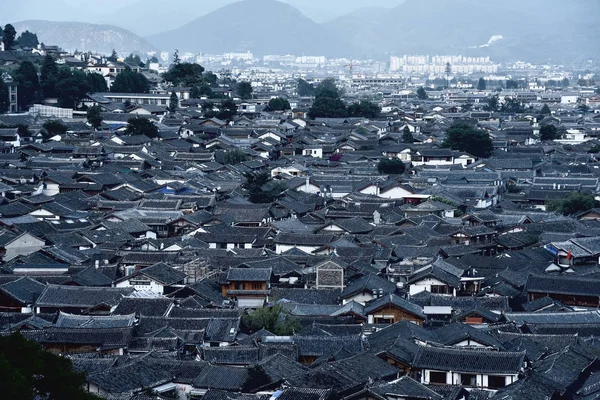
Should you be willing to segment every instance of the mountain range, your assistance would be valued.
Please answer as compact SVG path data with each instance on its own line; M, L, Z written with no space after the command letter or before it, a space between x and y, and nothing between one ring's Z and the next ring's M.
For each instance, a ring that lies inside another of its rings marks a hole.
M283 54L341 56L356 58L371 57L385 59L394 54L460 54L470 56L488 56L497 61L540 61L557 63L584 62L590 59L599 60L597 38L600 33L600 0L505 0L501 2L474 0L371 0L368 8L357 8L365 4L365 0L327 0L327 13L319 13L317 0L213 0L209 1L187 0L172 0L164 12L165 0L122 0L125 7L101 17L113 24L139 30L139 26L146 25L145 32L165 31L149 35L145 39L111 25L62 25L36 21L38 30L30 20L16 25L18 30L24 27L42 34L41 39L69 48L87 49L108 52L114 48L121 52L157 50L170 51L174 50L210 53L250 51L256 54ZM23 0L19 3L41 2L46 0ZM311 13L311 18L294 6ZM337 17L329 20L325 15L333 16L337 13ZM71 4L73 0L56 0Z
M91 51L110 54L114 48L119 54L126 55L132 52L137 53L144 53L156 51L155 47L145 39L136 35L129 31L115 26L75 22L57 22L41 20L28 20L13 24L18 33L27 30L36 33L41 43L57 45L68 51L80 50L85 51Z

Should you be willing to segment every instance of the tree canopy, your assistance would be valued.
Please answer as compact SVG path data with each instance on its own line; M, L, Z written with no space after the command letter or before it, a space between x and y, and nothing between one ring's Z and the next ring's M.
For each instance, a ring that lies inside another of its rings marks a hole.
M175 113L179 107L179 99L176 93L173 91L170 96L168 110L171 113Z
M302 327L295 317L294 317L278 303L269 307L261 308L251 311L243 317L243 323L253 331L257 331L261 329L265 329L277 335L289 336L298 332Z
M204 83L203 74L205 70L201 65L194 63L187 63L175 62L169 70L169 71L162 75L165 80L175 86L190 86L188 87L200 86Z
M27 30L23 32L22 32L20 36L18 37L17 42L20 46L24 46L34 48L38 46L39 42L37 35L37 34L31 32Z
M540 113L543 115L550 115L551 113L551 111L548 105L549 104L544 104L544 105L541 109Z
M0 114L8 111L10 106L9 91L8 87L5 83L0 76Z
M241 99L250 99L252 96L253 89L251 84L252 83L243 81L238 83L236 87L236 91L238 95Z
M504 101L501 106L501 112L506 113L523 113L525 110L523 103L518 100L519 99L513 98L505 98Z
M559 135L557 128L553 125L549 124L545 125L543 125L540 129L540 140L543 141L549 141L554 140L560 137L560 133Z
M477 86L477 90L486 90L487 86L486 81L483 77L480 77Z
M417 98L420 100L426 100L428 99L428 95L426 91L423 87L419 87L417 90L416 95L417 93Z
M89 108L88 109L86 115L87 120L90 125L95 129L97 129L101 126L103 119L101 113L101 108L98 106L93 106Z
M125 133L129 135L145 135L151 138L156 138L158 135L158 128L150 119L139 117L131 118L128 120L128 124L126 128Z
M404 130L403 128L402 141L404 143L412 143L414 142L414 138L408 126L405 126Z
M40 99L40 85L36 69L32 62L28 61L22 61L16 71L15 80L18 85L18 103L21 109L25 109Z
M489 157L494 149L492 140L487 132L478 129L470 125L462 123L458 123L453 125L447 130L445 139L441 146L466 152L477 157Z
M405 172L405 166L402 161L398 159L394 159L382 158L379 162L377 166L378 172L383 174L400 175Z
M150 84L146 77L142 74L134 71L130 68L126 66L125 70L120 73L116 76L115 80L112 85L111 92L122 93L148 93L150 88Z
M136 66L142 67L146 66L145 65L141 60L140 56L136 54L130 53L130 55L125 58L124 61L125 63Z
M569 215L580 212L586 211L598 206L598 201L596 201L594 196L595 195L577 192L572 192L567 198L560 200L554 200L547 202L546 207L548 211L555 211L565 215Z
M242 186L248 193L249 199L252 203L271 203L286 189L281 183L273 181L268 172L257 172L255 173L249 172L244 174L246 181Z
M243 151L239 149L233 149L235 150L228 151L224 156L224 160L225 164L231 165L235 165L249 160L250 159L248 155Z
M274 111L281 111L290 110L291 108L290 104L288 100L281 97L275 97L277 98L273 98L269 101L268 106L269 110Z
M346 118L348 112L346 106L340 97L340 93L333 79L324 79L315 91L316 96L312 106L309 111L309 117L313 119L318 118Z
M3 392L3 397L13 400L28 400L36 398L51 400L60 400L64 399L77 400L94 400L99 398L83 390L85 383L85 374L76 372L72 369L72 362L68 359L43 350L37 343L27 341L20 333L15 333L8 336L0 336L0 382Z
M348 116L351 117L358 117L371 118L371 119L380 117L381 111L381 107L373 102L366 100L362 100L359 102L353 103L347 108Z
M10 50L13 46L15 44L16 32L14 26L10 24L6 24L3 30L3 35L2 39L5 46L5 50L10 51Z
M299 79L298 82L297 89L299 97L300 96L304 96L308 97L316 95L315 94L315 90L314 86L303 79Z
M65 125L59 120L49 120L43 124L43 130L45 133L45 138L49 138L58 135L62 135L66 133L68 129L66 125Z

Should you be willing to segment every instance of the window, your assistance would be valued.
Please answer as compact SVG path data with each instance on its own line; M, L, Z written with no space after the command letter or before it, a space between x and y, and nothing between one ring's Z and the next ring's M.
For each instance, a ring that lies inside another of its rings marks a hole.
M377 324L393 324L394 322L394 318L392 317L379 317L375 316L374 318L374 322Z
M476 375L472 374L460 374L461 382L462 386L472 387L476 387L477 385Z
M445 372L431 371L429 374L429 380L431 384L445 384L447 383L446 379L447 373Z
M431 293L440 294L449 294L449 287L445 285L432 285L431 288Z
M488 387L494 389L498 389L502 388L506 386L506 378L503 376L488 376Z
M263 283L257 282L253 282L252 285L252 289L255 290L262 290L263 285L261 284Z

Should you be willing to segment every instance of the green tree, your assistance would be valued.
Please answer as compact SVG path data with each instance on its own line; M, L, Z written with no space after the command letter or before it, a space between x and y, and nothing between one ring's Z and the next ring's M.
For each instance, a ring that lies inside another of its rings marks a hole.
M99 398L85 391L85 374L76 372L72 369L72 362L68 359L43 350L37 343L28 341L20 333L15 333L5 336L0 336L0 383L3 389L3 398L15 400L28 400L37 398L49 400L59 400L63 399L78 400L91 400Z
M339 89L336 84L334 78L327 78L320 83L315 90L315 97L323 97L340 98L341 94Z
M546 104L545 103L540 112L543 115L550 115L551 113L551 111L548 105Z
M485 79L482 77L480 77L477 86L477 90L484 91L482 90L486 90L486 86L487 87Z
M580 212L586 211L598 206L598 203L595 199L595 195L577 192L572 192L567 198L560 200L553 200L546 203L546 209L549 211L555 211L565 215L569 215Z
M366 100L361 100L360 102L351 104L347 110L348 116L353 117L361 117L374 119L379 117L381 113L381 107L374 103L370 101Z
M228 98L221 102L219 109L219 111L216 115L216 117L222 120L226 121L230 121L234 118L237 113L237 105L233 100Z
M404 143L412 143L414 142L414 138L408 126L405 126L404 130L403 128L402 141Z
M114 48L113 48L110 56L106 58L108 59L106 60L113 62L117 62L118 58L118 55Z
M143 67L145 66L143 62L141 60L140 56L136 54L130 53L130 55L125 58L124 61L126 63L130 65L138 66L139 67Z
M18 45L28 47L35 48L38 46L39 42L37 35L37 34L31 32L27 30L23 32L20 35L17 40Z
M57 65L54 59L51 55L45 55L42 65L41 70L40 82L43 93L45 97L56 97L56 86L59 74L59 70Z
M250 82L247 82L243 81L238 83L236 87L236 91L239 97L244 100L252 98L252 95L253 89Z
M570 83L568 77L567 79L566 77L562 79L561 84L562 87L565 88L569 87Z
M217 75L215 74L211 71L207 71L202 74L202 79L205 85L211 86L213 87L217 85L218 79Z
M499 95L495 95L490 97L487 99L487 105L483 107L488 111L490 111L494 112L498 111L499 103Z
M291 108L290 104L288 100L280 97L275 97L277 98L273 98L269 101L268 106L269 110L274 111L281 111L290 110Z
M103 119L101 113L101 108L98 106L93 106L89 108L88 109L86 115L88 123L96 130L101 126Z
M150 120L146 118L140 117L136 117L128 119L128 123L126 128L125 133L129 135L145 135L151 138L155 138L158 137L158 127Z
M315 90L314 86L303 79L299 79L298 81L297 90L299 96L307 97L311 97L315 95Z
M170 96L168 110L171 113L175 113L179 107L179 99L177 95L173 90Z
M518 89L519 87L519 82L518 82L514 80L507 80L506 83L506 89Z
M108 87L106 81L102 75L98 73L94 73L92 72L87 74L88 82L90 86L90 91L93 92L108 92Z
M12 48L15 43L16 33L16 31L12 24L6 24L3 31L3 42L5 46L5 50L8 51Z
M202 104L202 112L204 117L207 118L212 118L216 116L215 108L215 104L213 102L207 101Z
M447 61L445 69L446 83L447 83L446 87L449 88L449 78L452 73L452 67L449 61L448 63Z
M308 113L309 117L313 119L318 118L345 118L347 115L347 111L346 106L340 98L317 96L313 104Z
M183 86L189 87L200 86L204 83L203 77L203 73L205 70L201 65L194 63L174 63L168 71L162 75L163 79L176 87Z
M18 85L18 101L20 108L25 109L40 98L40 85L36 69L32 62L28 61L22 61L16 71L15 80Z
M400 159L394 159L382 158L377 165L377 169L379 173L383 174L400 175L404 173L406 168L404 164Z
M289 336L299 332L302 327L298 320L293 316L279 304L274 305L266 308L261 308L251 311L244 315L243 320L244 324L253 331L257 331L261 329L265 329L277 335Z
M246 153L239 149L236 149L229 151L225 154L224 159L225 164L231 165L235 165L249 160L250 159L248 155Z
M180 64L181 60L180 60L178 48L177 50L176 48L174 53L173 60L173 64L176 65Z
M542 126L540 130L540 140L545 141L549 141L557 139L560 136L557 129L554 125L548 124L543 126Z
M582 103L577 106L578 111L585 116L588 112L589 112L590 108L587 104Z
M67 69L65 72L67 77L58 81L56 85L56 91L58 95L58 102L61 107L70 107L76 109L79 103L91 89L88 79L88 75L84 72L79 70L72 71L72 72Z
M513 98L505 98L503 103L501 107L501 112L514 114L523 113L525 110L523 103L518 100L519 99Z
M204 85L198 86L193 86L190 91L190 97L193 98L197 99L203 97L203 96L210 97L214 94L213 93L212 89L208 86L203 84Z
M423 87L419 87L416 93L417 93L417 98L420 100L426 100L428 99L428 95L426 91Z
M478 129L470 125L462 123L456 123L449 128L446 133L446 137L441 146L456 150L463 151L477 157L489 157L493 150L493 143L488 133Z
M3 80L1 76L0 77L0 114L5 113L9 110L10 103L8 86L6 84Z
M111 92L122 93L148 93L150 88L150 84L146 77L141 73L136 72L127 66L124 71L123 71L117 75L113 84L111 88Z
M53 137L57 135L63 135L67 132L68 128L59 120L49 120L42 125L44 138L48 138Z
M249 172L244 174L246 181L241 187L248 192L249 200L253 203L271 203L285 190L285 186L278 182L273 181L268 172L257 172L255 173Z

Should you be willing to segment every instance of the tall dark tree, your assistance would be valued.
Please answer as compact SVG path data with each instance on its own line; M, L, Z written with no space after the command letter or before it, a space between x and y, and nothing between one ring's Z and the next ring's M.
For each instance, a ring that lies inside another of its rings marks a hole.
M319 97L323 97L340 98L341 94L339 89L336 84L334 78L327 78L320 83L315 90L315 96Z
M140 56L136 54L130 53L130 55L125 58L124 62L130 65L132 65L138 67L143 67L145 66L143 62L141 60Z
M175 113L179 107L179 99L176 93L173 91L170 96L168 109L170 113Z
M66 74L70 73L70 76L64 79L60 79L56 85L56 90L58 95L59 105L63 107L71 107L75 109L78 107L78 103L92 90L86 73L79 70L71 71L65 69Z
M518 89L519 87L519 82L518 82L514 80L507 80L506 83L506 89Z
M405 126L404 130L403 128L402 141L404 143L412 143L414 142L414 138L408 126Z
M150 120L146 118L140 117L132 118L128 119L128 124L126 128L125 133L129 135L145 135L151 138L156 138L158 135L158 127Z
M546 104L545 103L540 112L543 115L550 115L551 113L551 111L548 105Z
M35 48L38 46L39 42L37 35L37 34L31 32L27 30L23 32L20 35L17 40L18 45L28 47Z
M297 89L299 97L300 96L304 96L308 97L316 95L315 94L315 90L314 86L303 79L299 79L298 82Z
M501 106L501 112L514 114L523 113L525 110L523 103L518 100L519 99L513 98L505 98L504 101Z
M123 71L117 75L113 84L111 88L111 92L122 93L148 93L150 88L150 84L146 77L142 74L134 71L130 68L126 67L124 71Z
M73 371L72 363L69 359L43 350L37 343L28 341L19 332L4 336L0 336L0 384L3 389L2 398L17 400L39 399L56 400L62 399L79 400L99 400L99 398L85 391L85 374Z
M236 87L236 91L240 98L245 100L248 99L252 98L252 94L253 90L251 83L243 81L238 83Z
M417 93L417 98L420 100L426 100L428 99L428 95L426 91L423 87L419 87L417 90L416 95Z
M340 97L340 93L333 79L324 79L316 89L315 93L316 95L315 100L309 111L309 117L313 119L316 118L343 118L347 117L348 113L346 106Z
M16 71L15 80L18 85L18 103L21 109L26 109L40 98L40 85L36 69L32 62L28 61L22 61Z
M109 61L113 62L117 62L118 58L118 55L115 49L113 49L110 56L106 59Z
M10 51L10 50L13 46L15 44L16 32L15 28L10 24L6 24L3 31L3 42L5 46L5 50Z
M548 125L543 125L540 129L540 140L545 141L555 140L556 139L560 136L557 129L554 125L550 124L546 124Z
M108 87L106 81L102 75L98 73L89 73L87 74L88 80L88 82L90 86L90 91L93 92L108 92Z
M485 105L483 109L494 112L498 111L499 103L499 95L495 95L488 98L486 107Z
M58 67L54 59L51 55L46 55L44 58L41 69L41 77L41 86L43 93L45 97L56 97L56 86L58 79L59 72Z
M0 114L7 112L9 110L10 104L9 91L8 87L2 79L1 75L0 78Z
M86 115L87 120L90 125L96 130L102 125L103 117L102 119L101 108L98 106L93 106L89 108L88 109Z
M173 64L169 71L162 75L165 80L175 86L189 86L187 87L200 86L203 84L203 73L205 70L201 65L193 63L178 63Z
M179 52L177 48L174 53L173 60L173 64L176 65L180 64Z
M483 77L480 77L477 86L477 90L484 91L482 90L486 90L487 86L486 81Z
M211 86L213 87L217 85L218 79L217 75L215 74L211 71L207 71L202 74L202 79L205 85Z
M450 63L451 62L447 62L445 68L445 73L447 86L445 87L449 88L449 78L452 73L452 67Z
M488 133L478 129L470 125L462 123L456 123L449 128L446 133L446 137L442 145L444 147L448 147L454 150L458 150L466 152L477 157L489 157L493 150L493 143Z

